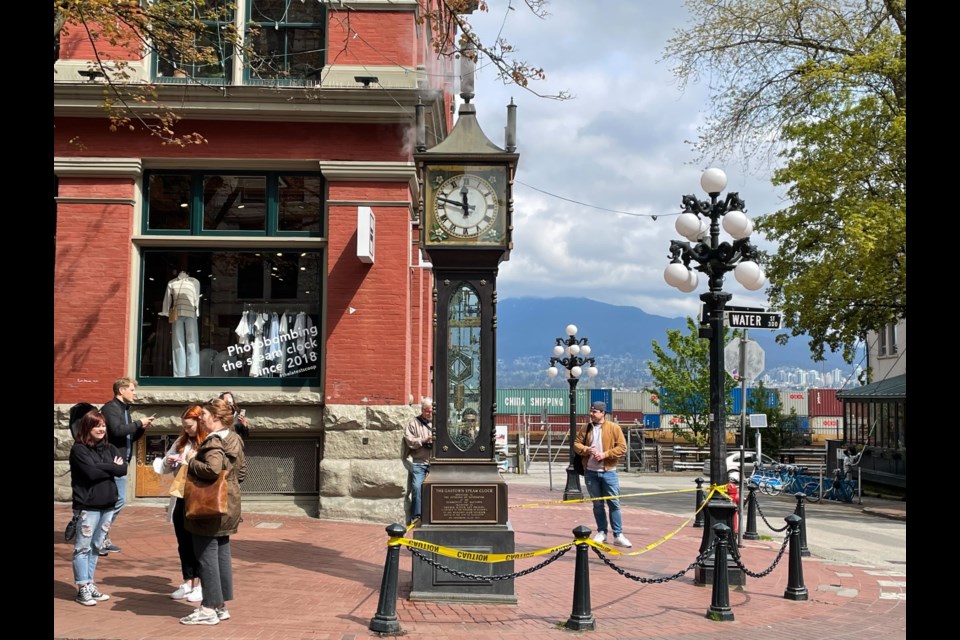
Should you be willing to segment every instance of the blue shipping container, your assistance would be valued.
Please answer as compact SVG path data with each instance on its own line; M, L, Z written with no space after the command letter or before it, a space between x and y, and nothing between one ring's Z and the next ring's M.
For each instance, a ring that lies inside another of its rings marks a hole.
M612 389L591 389L590 392L589 400L591 404L596 401L603 401L606 405L608 413L612 411L614 407L613 404L613 393Z
M741 387L736 387L730 391L733 402L732 404L731 415L739 415L741 412ZM778 408L780 401L780 397L776 390L766 389L767 397L767 408ZM749 413L756 388L747 387L747 412Z
M643 414L643 424L645 429L660 429L660 414Z

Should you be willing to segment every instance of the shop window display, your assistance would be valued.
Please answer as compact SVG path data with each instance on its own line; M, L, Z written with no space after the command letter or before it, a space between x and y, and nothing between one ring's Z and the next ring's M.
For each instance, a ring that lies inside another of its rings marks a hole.
M143 379L220 378L294 378L314 380L319 377L320 347L320 309L323 257L322 246L311 250L298 241L296 247L261 248L258 236L319 237L322 219L322 178L315 174L263 173L149 172L145 177L144 234L170 236L170 247L142 246L141 319L138 377ZM240 247L201 249L176 239L184 235L211 237L211 243L222 243L223 235L235 235Z

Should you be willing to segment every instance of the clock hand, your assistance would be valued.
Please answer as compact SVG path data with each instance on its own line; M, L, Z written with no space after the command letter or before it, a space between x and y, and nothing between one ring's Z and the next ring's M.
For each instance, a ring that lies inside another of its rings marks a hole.
M447 198L438 195L437 200L447 203L454 204L462 208L466 206L467 209L475 209L475 205L473 205L456 200Z
M464 216L469 215L469 209L474 208L468 201L468 190L465 182L460 191L462 198L462 207L464 212Z

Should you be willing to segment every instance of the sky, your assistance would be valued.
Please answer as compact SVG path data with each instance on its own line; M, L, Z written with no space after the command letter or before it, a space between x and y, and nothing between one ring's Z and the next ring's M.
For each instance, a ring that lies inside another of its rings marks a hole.
M695 292L683 293L663 281L671 239L684 240L673 227L685 193L708 199L700 186L700 173L710 165L724 169L728 177L727 191L739 192L750 218L773 212L786 205L784 189L770 184L772 167L734 157L697 162L691 144L708 108L708 90L701 84L679 89L667 61L661 61L667 40L688 22L681 0L592 0L589 5L577 0L550 0L545 20L533 15L522 0L489 0L490 12L476 12L468 19L483 42L493 42L499 34L517 49L516 57L545 70L547 79L530 83L540 95L567 91L575 97L564 101L546 99L498 79L494 68L483 58L476 64L475 91L479 124L489 139L502 148L507 105L512 98L517 108L517 150L520 155L514 191L514 248L498 276L498 297L584 297L612 304L637 307L651 314L668 317L696 316L707 284L703 274ZM741 287L730 272L724 280L724 290L733 294L730 305L767 307L764 289L752 292ZM755 233L751 240L762 249L773 249L773 245ZM721 230L721 241L731 239Z

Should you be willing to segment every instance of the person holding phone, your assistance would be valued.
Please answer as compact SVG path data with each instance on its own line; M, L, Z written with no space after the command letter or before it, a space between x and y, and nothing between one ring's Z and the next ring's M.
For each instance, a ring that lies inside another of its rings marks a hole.
M103 405L100 411L106 421L108 442L118 449L124 461L124 465L129 465L133 452L133 443L140 439L155 420L155 414L142 419L132 419L130 415L130 407L135 400L137 381L129 377L121 377L113 383L114 398ZM114 528L120 512L125 503L128 476L125 474L114 477L119 494L112 521ZM106 556L110 552L118 553L122 550L108 538L99 549L99 556Z
M246 416L246 409L238 409L233 396L232 392L225 391L219 394L219 399L223 400L230 408L233 415L233 427L236 433L244 439L249 436L249 428Z

